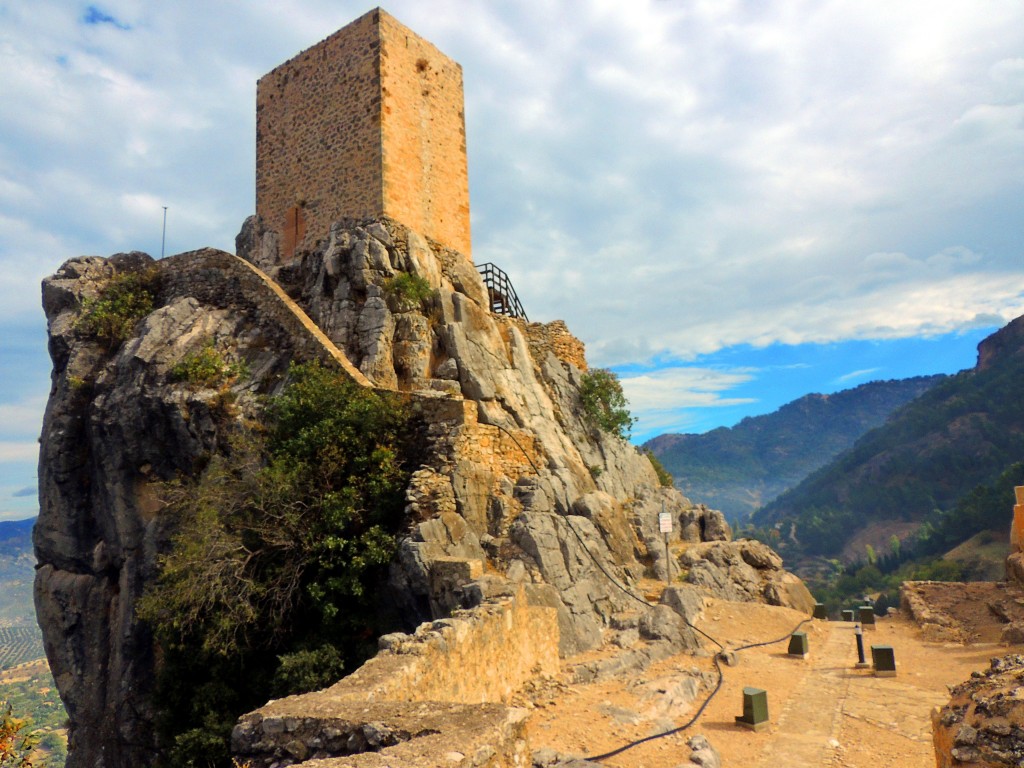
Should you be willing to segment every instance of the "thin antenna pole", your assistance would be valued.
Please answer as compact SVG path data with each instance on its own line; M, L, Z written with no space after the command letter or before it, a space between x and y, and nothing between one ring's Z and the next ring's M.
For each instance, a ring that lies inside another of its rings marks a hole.
M165 247L166 227L167 213L167 206L163 206L163 228L162 232L161 253L161 259L164 257Z

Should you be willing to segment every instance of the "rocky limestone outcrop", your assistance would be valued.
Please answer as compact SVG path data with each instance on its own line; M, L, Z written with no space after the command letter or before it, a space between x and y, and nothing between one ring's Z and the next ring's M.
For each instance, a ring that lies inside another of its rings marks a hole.
M720 513L693 505L674 490L660 488L649 461L626 442L597 430L579 407L582 347L559 322L543 325L491 314L483 280L467 257L431 242L393 220L336 223L326 242L287 265L277 266L266 259L271 250L256 218L248 220L239 239L239 253L267 269L357 367L378 386L451 394L473 404L478 424L459 430L443 424L445 455L437 457L441 466L418 471L409 490L411 513L423 520L404 541L392 572L392 585L406 616L422 622L437 617L439 602L431 565L439 558L487 558L509 577L554 586L562 620L562 649L568 654L596 646L610 615L626 609L631 599L609 584L604 568L621 580L637 580L649 566L659 578L665 571L657 513L668 510L677 520L671 541L728 538L728 527ZM403 302L395 282L400 275L412 275L430 289L429 299Z
M970 679L952 689L950 702L932 713L933 740L937 768L996 768L1000 766L1018 766L1024 763L1024 702L1021 698L1021 680L1024 676L1024 656L1016 654L992 659L988 670L973 673Z
M681 553L678 560L685 581L709 596L740 602L758 602L787 607L809 613L813 612L815 601L808 589L798 577L782 568L782 559L768 545L752 540L741 540L734 542L712 542L692 544Z
M47 653L71 720L71 767L151 765L157 754L151 696L155 661L150 634L134 615L134 603L155 574L157 554L166 546L174 524L160 513L162 483L199 472L247 422L260 418L259 397L281 391L291 361L319 359L363 385L403 390L423 424L427 450L406 491L406 526L380 598L390 601L406 632L521 588L532 606L552 611L560 656L568 656L635 629L642 643L678 648L690 644L682 597L671 610L640 607L634 585L641 576L664 577L667 565L656 519L663 510L673 517L672 547L725 547L706 561L717 568L690 567L732 598L798 603L768 555L731 541L721 514L692 504L675 490L661 488L649 460L625 441L597 430L580 408L582 346L559 324L539 325L490 314L486 292L471 262L388 220L338 223L321 247L286 265L273 265L255 220L240 235L240 252L271 270L269 275L231 254L207 249L154 262L142 253L70 260L42 286L54 369L41 443L36 599ZM115 274L135 271L149 275L155 292L154 309L137 323L124 343L106 344L82 331L82 311ZM244 373L219 386L191 386L172 373L185 356L209 345ZM412 274L430 293L411 300L394 280ZM753 551L770 565L749 562Z
M290 314L282 312L276 321L273 302L256 294L250 269L224 270L232 256L211 251L184 255L157 263L140 253L70 260L42 286L53 364L51 392L44 419L40 456L40 514L33 534L38 566L35 587L36 608L50 664L70 719L70 765L144 765L154 761L153 713L150 699L153 677L152 641L147 629L134 618L134 603L155 572L156 555L168 535L167 522L160 515L159 483L192 471L197 462L219 448L234 423L253 413L255 396L278 387L289 360L304 342L287 327ZM139 323L130 340L113 350L83 332L78 321L82 308L116 273L152 271L159 306ZM252 374L231 390L193 389L171 382L170 369L186 355L210 342L230 357L247 359Z

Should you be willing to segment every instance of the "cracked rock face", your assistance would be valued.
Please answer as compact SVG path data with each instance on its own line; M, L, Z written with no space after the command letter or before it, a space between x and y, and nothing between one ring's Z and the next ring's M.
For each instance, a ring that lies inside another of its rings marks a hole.
M69 767L151 765L156 756L151 700L154 658L150 632L135 619L134 604L156 572L156 556L170 536L169 523L160 516L160 483L190 472L212 452L222 450L226 439L243 419L256 416L256 396L276 390L292 357L310 355L271 296L261 296L254 272L229 254L205 250L156 262L143 254L125 254L106 259L91 257L71 260L42 284L53 370L41 438L39 477L41 510L33 533L38 566L35 584L35 603L49 662L70 718ZM139 322L129 339L113 349L81 332L82 303L95 296L116 273L158 269L157 308ZM227 359L245 360L250 374L225 393L211 387L189 387L170 374L175 364L210 343Z
M247 420L258 417L257 397L279 391L291 360L321 359L365 384L404 391L425 424L426 457L406 488L406 526L382 598L392 602L406 630L522 585L531 602L556 610L561 656L598 646L618 615L638 608L626 588L644 576L661 579L680 566L667 560L657 515L668 511L674 522L669 544L684 551L691 587L727 598L810 608L799 581L780 570L777 555L755 542L732 542L722 515L659 485L650 461L624 440L598 431L582 411L578 392L586 367L581 344L559 322L541 325L491 314L485 287L468 257L440 248L391 220L337 223L328 241L288 266L274 263L274 245L251 220L238 238L244 256L269 269L269 277L232 255L207 249L154 262L142 253L70 260L42 285L54 371L41 442L36 601L50 663L71 719L71 768L149 765L157 757L150 697L155 663L151 637L134 616L134 604L156 572L156 555L170 538L172 521L161 518L160 483L198 471ZM79 323L83 306L116 272L147 269L160 273L156 309L138 322L125 342L111 347L84 336ZM247 371L226 393L173 380L172 367L207 343ZM638 628L667 647L687 646L692 640L668 615ZM394 286L401 275L413 275L428 294L410 298ZM684 616L696 609L692 595L679 593L667 605Z
M970 679L952 689L950 702L932 713L933 740L938 768L994 768L998 766L1020 766L1024 760L1024 701L1021 697L1021 682L1024 677L1024 655L1014 654L992 659L989 670L973 673Z

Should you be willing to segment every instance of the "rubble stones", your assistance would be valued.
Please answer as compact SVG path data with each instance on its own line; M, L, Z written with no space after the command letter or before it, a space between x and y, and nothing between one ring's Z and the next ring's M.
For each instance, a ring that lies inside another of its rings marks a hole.
M999 766L1018 766L1024 763L1024 699L1020 698L1021 681L1024 676L1024 655L1013 654L991 660L989 669L972 675L969 680L952 688L950 702L932 713L933 740L938 768L952 768L967 764L995 768Z

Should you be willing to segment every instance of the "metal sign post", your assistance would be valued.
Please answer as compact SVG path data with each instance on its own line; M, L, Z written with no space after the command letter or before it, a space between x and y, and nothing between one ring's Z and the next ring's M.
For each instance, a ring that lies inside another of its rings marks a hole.
M671 561L669 541L669 536L673 528L672 521L672 514L664 511L664 501L662 504L662 510L659 514L659 527L661 532L665 534L666 558L666 586L671 586Z

